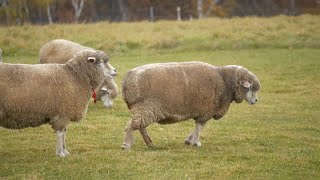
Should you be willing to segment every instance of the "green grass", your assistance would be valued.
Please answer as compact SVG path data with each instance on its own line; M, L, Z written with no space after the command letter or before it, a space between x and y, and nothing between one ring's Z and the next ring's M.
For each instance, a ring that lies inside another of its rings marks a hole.
M151 149L146 147L138 132L134 132L136 141L131 150L123 151L120 147L123 141L124 128L131 115L122 99L120 94L115 101L113 109L104 109L101 103L95 104L91 101L86 117L79 123L69 123L67 135L67 145L71 155L65 158L55 157L55 135L48 125L20 130L11 130L0 128L0 179L209 179L320 179L320 173L320 63L319 16L303 16L295 18L289 17L230 19L207 19L202 21L184 22L179 23L163 21L155 23L125 23L115 24L103 23L84 25L73 25L33 26L5 28L0 29L0 46L5 53L3 58L5 62L20 63L36 63L38 50L44 42L54 38L66 38L105 50L111 54L111 63L119 72L116 81L120 89L123 75L130 69L147 63L198 60L217 65L238 64L246 67L257 75L262 85L258 103L254 107L247 104L232 104L228 113L219 121L210 120L201 134L202 147L198 148L184 145L183 141L194 128L194 122L190 121L169 125L153 124L147 129L156 146ZM39 30L39 39L31 39L30 30ZM13 44L3 44L5 38ZM250 42L244 41L249 36L253 36ZM218 38L216 44L210 37ZM301 32L304 36L301 40Z

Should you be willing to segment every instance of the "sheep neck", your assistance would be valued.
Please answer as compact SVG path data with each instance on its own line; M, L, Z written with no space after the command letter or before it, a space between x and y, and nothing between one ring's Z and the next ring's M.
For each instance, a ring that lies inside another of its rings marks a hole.
M235 94L237 86L237 81L236 74L235 72L236 68L232 68L223 66L219 67L218 68L219 72L222 76L225 83L226 89L228 94L230 98L230 103L234 100L235 96Z
M87 89L89 89L91 90L96 88L94 84L92 84L90 76L86 73L83 73L88 71L86 70L84 70L83 67L81 67L77 65L75 65L75 63L68 62L66 65L66 66L69 70L69 71L73 76L71 77L76 77L78 82L81 83L83 88L87 87L91 87Z

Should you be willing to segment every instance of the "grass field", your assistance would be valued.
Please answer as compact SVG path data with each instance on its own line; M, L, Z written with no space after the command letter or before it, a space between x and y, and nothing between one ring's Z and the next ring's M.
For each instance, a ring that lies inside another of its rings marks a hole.
M120 147L123 141L124 128L131 115L122 99L120 94L115 101L113 109L105 109L101 103L95 104L91 101L86 117L79 123L69 123L67 135L67 145L71 155L65 158L55 157L55 135L49 125L19 130L11 130L0 128L0 179L320 179L320 26L320 16L308 16L290 17L280 16L272 18L205 19L200 21L184 22L162 21L154 23L143 22L137 23L107 23L67 25L32 26L0 28L0 46L4 51L3 62L35 64L38 60L38 51L42 44L52 39L59 38L69 39L108 52L111 57L111 64L120 72L115 81L120 88L123 75L130 69L147 63L198 60L215 65L235 64L244 66L256 74L262 85L258 103L254 106L250 106L246 103L232 105L226 116L219 121L209 121L201 135L202 148L184 145L184 140L194 127L194 122L190 121L169 125L152 124L148 129L156 147L151 149L146 147L139 133L135 133L135 143L131 150L123 151Z

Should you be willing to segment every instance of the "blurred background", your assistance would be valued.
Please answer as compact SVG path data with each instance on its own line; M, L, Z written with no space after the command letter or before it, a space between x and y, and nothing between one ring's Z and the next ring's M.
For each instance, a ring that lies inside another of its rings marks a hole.
M232 17L237 16L241 17L246 16L260 16L267 17L281 14L293 16L304 14L320 14L320 0L0 0L0 26L22 25L26 23L35 24L68 23L86 23L102 21L119 22L127 22L149 20L147 21L168 20L189 20L207 17Z

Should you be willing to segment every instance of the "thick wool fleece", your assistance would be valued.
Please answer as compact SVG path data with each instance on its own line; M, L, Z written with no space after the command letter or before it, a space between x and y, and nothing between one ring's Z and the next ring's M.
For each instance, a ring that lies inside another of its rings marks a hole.
M97 59L101 58L97 52L88 50L77 53L72 60L65 64L40 64L36 65L14 64L0 64L0 126L7 128L16 129L39 126L43 124L49 123L54 130L61 130L65 128L69 121L80 121L86 113L88 104L92 93L92 89L97 87L104 79L103 71L99 64L87 61L88 57L94 57Z
M248 80L254 84L255 91L261 87L256 76L244 68L239 66L230 66L216 67L206 63L200 62L185 62L183 63L166 63L145 65L134 69L128 72L125 76L122 83L122 92L123 98L131 112L133 113L132 126L135 130L145 127L154 122L162 124L173 123L191 118L195 119L198 122L204 122L212 118L219 119L226 114L232 101L240 102L245 99L246 90L238 85L244 80Z
M63 64L73 57L73 55L82 50L88 49L92 50L92 48L84 46L74 42L62 39L57 39L49 42L42 46L39 52L39 63L45 64L46 63L54 63ZM110 99L115 99L118 94L118 89L113 79L107 79L102 83L107 87L109 94ZM96 89L97 95L97 100L100 100L101 96L105 95L106 92L100 89L104 86L100 86ZM98 51L100 55L106 64L109 60L107 54L102 51Z

